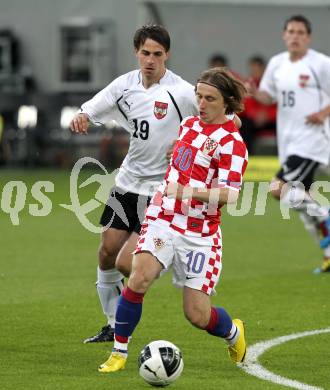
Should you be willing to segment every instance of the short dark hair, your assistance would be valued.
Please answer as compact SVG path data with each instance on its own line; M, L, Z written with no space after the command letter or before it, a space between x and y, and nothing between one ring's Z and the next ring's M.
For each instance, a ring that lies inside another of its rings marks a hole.
M200 82L204 82L217 88L223 97L225 103L227 107L226 110L226 114L228 114L243 111L244 107L243 101L247 91L243 83L232 75L229 70L223 67L217 67L204 71L201 75L197 82L197 84Z
M257 64L261 66L265 66L266 65L266 61L265 60L262 56L258 55L254 55L252 56L248 59L248 63L251 64Z
M309 35L310 34L312 33L312 27L311 23L305 16L301 15L293 15L285 21L284 26L284 32L287 28L289 23L294 22L299 22L304 24Z
M213 64L217 64L219 63L223 65L221 66L228 66L228 61L227 57L223 54L219 53L215 53L210 57L208 62L210 66L213 66ZM215 65L218 66L220 65Z
M138 29L135 33L133 41L135 50L139 50L140 48L145 42L148 38L153 40L157 42L164 47L164 48L167 53L170 49L170 37L168 32L162 25L152 25L145 25Z

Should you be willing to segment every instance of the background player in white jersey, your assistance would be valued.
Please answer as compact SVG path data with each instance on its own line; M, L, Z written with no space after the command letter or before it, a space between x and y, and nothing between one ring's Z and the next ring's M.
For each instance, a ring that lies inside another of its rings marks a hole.
M274 56L270 60L260 84L259 90L251 88L252 94L261 102L267 104L278 102L277 123L278 151L281 164L281 168L274 179L271 186L274 197L281 200L299 212L306 228L311 234L319 240L319 231L325 237L319 242L324 250L324 260L318 272L330 272L330 221L327 207L322 207L310 197L309 191L314 179L314 173L319 164L328 164L330 153L330 135L329 126L330 104L330 58L323 54L309 48L311 40L311 24L304 16L298 15L291 17L285 22L283 36L287 51Z
M225 309L211 306L210 296L214 291L220 275L221 267L222 239L220 227L220 209L222 205L237 200L243 174L247 165L247 149L233 121L227 119L226 114L242 110L245 86L222 68L215 68L202 73L197 83L196 92L200 115L186 118L181 123L179 137L175 144L172 158L163 182L154 196L148 208L133 260L133 270L119 300L116 316L114 349L108 360L98 368L100 372L113 372L123 369L126 365L128 341L141 317L143 297L152 283L160 274L162 270L173 266L174 283L183 288L183 305L186 318L195 326L227 341L229 354L233 362L241 362L245 359L246 347L243 322L239 319L233 321Z
M105 228L102 234L99 252L99 264L97 272L97 290L104 314L108 317L108 324L96 335L85 340L85 342L113 341L114 318L117 300L123 287L123 275L114 267L117 257L117 267L124 275L128 276L131 266L132 253L135 247L148 199L163 179L168 163L165 155L173 141L177 138L179 125L183 117L197 113L197 105L193 86L166 68L165 63L169 56L170 38L166 29L155 24L137 29L134 38L134 46L140 69L132 71L117 78L90 100L82 105L81 110L70 123L72 131L86 134L90 120L96 124L102 124L114 119L131 134L129 150L116 178L116 184L111 193L100 222Z

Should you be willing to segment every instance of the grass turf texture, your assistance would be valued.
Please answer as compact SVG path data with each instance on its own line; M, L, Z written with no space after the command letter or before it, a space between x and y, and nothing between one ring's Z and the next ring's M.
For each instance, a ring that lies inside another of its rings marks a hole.
M127 369L117 374L99 374L96 367L108 358L112 344L82 344L83 339L94 334L104 323L95 289L96 255L99 239L98 235L90 233L81 226L74 214L58 206L61 203L69 203L69 171L15 171L1 170L0 195L4 184L12 180L23 180L27 185L29 193L33 182L40 180L51 180L56 190L48 195L53 205L52 212L47 217L31 217L28 212L28 203L37 203L28 193L25 209L19 214L20 226L13 226L8 215L0 211L0 386L1 390L36 389L66 390L141 389L151 388L139 377L137 370L137 355L144 345L152 340L166 339L178 345L183 353L185 366L182 377L170 387L174 389L247 390L281 389L285 387L260 380L246 374L230 362L225 345L222 341L192 327L183 317L181 291L172 287L169 274L155 282L145 299L142 319L131 341ZM330 275L312 275L312 269L321 263L322 254L306 233L299 219L292 211L290 221L282 220L277 203L269 198L265 216L254 216L252 211L244 217L223 216L223 271L214 304L224 306L232 316L242 318L246 323L249 344L283 335L309 330L329 327L330 306L329 301ZM330 390L328 370L330 333L289 342L266 352L261 359L265 367L277 374ZM98 187L95 183L83 191L85 201L92 198ZM102 205L90 215L92 220L97 221L102 209Z

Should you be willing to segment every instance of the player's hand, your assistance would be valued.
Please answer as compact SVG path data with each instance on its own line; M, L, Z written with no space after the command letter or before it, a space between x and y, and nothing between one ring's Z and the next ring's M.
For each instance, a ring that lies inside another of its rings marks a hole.
M319 125L323 124L326 118L326 114L325 116L321 110L320 112L309 114L311 115L306 116L306 123L309 124L315 125Z
M88 115L84 113L79 113L74 116L70 123L70 128L72 132L83 134L87 134L88 131L89 121Z
M171 182L169 182L165 190L165 194L168 198L173 199L183 200L186 199L191 199L192 197L193 192L193 188L189 186L183 186L182 184Z
M248 80L244 82L244 85L246 89L248 94L254 97L256 95L258 88L256 82L251 78L248 79Z
M173 152L174 146L176 141L174 140L171 144L166 153L166 158L169 162L171 158L173 154Z

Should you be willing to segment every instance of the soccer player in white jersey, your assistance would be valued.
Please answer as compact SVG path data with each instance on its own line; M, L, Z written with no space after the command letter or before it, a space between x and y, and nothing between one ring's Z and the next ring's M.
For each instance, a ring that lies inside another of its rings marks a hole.
M320 244L324 251L324 259L320 268L316 269L317 272L330 272L330 222L328 208L320 206L308 193L314 180L314 173L319 164L328 164L330 153L330 135L329 126L330 104L330 58L323 54L309 48L311 40L311 24L304 16L296 15L291 17L285 22L283 36L287 51L272 57L263 76L258 90L251 88L253 96L262 103L270 104L276 101L278 105L277 118L277 127L278 149L281 167L271 185L271 190L274 197L281 200L299 212L301 218L307 230L319 240L319 232L323 234Z
M102 234L98 257L99 261L97 273L97 290L103 311L109 322L98 334L85 340L85 342L113 341L114 316L117 301L123 286L123 274L129 276L132 254L136 244L148 199L163 179L168 163L166 154L173 141L177 138L179 125L183 118L197 113L197 104L193 86L166 68L165 63L169 56L170 38L166 29L157 25L148 25L137 30L134 37L134 46L140 69L132 71L117 78L90 100L82 105L81 112L75 116L71 123L72 132L86 133L90 121L96 124L103 124L111 120L115 120L130 133L130 142L128 154L121 166L100 222L105 228ZM118 270L115 267L116 258Z
M233 362L241 362L245 359L246 347L243 322L239 319L233 320L224 308L211 306L210 296L215 290L221 271L222 237L220 227L220 208L225 204L237 200L242 181L242 177L247 165L247 149L233 121L226 117L226 113L241 111L245 88L243 84L221 67L203 72L197 83L196 92L199 109L199 116L190 116L182 121L178 138L175 144L172 158L163 182L153 197L144 220L133 260L132 272L119 300L116 315L114 348L108 360L98 368L100 372L113 372L125 368L127 356L128 341L141 317L143 297L154 280L160 275L161 271L173 267L173 283L183 288L183 304L185 317L196 327L227 341L229 354Z

